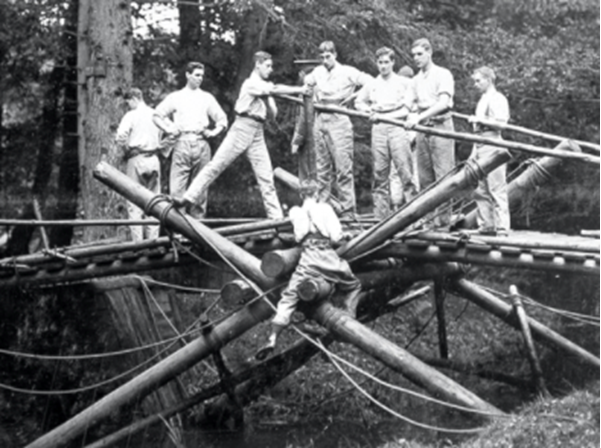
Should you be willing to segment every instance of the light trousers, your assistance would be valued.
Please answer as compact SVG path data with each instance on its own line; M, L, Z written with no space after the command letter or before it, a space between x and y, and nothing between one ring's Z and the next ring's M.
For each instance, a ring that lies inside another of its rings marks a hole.
M126 167L126 175L133 180L146 188L156 194L160 193L160 163L157 155L147 155L141 154L128 159ZM159 225L134 225L130 227L131 237L133 241L140 241L146 238L153 239L159 236ZM138 220L149 219L144 214L143 210L135 204L128 202L127 204L128 218L132 220Z
M170 175L170 196L182 197L193 180L198 174L202 168L208 164L211 158L211 154L210 147L207 141L200 137L178 140L173 148ZM199 219L205 216L207 209L207 195L204 191L187 211L193 217Z

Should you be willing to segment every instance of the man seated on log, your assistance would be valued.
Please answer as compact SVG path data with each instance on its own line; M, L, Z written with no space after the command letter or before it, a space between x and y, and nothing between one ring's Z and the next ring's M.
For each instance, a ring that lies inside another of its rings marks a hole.
M154 111L145 103L141 89L134 87L124 94L124 98L130 110L123 116L116 133L116 142L126 161L126 175L157 195L160 191L160 162L158 156L160 137L160 130L153 122ZM145 237L152 239L159 237L159 225L144 226L136 225L130 227L132 241L141 241ZM127 205L128 216L129 220L142 220L144 216L144 211L129 201Z
M301 207L293 207L290 211L290 218L293 225L295 240L301 244L303 249L299 262L277 305L277 311L271 323L271 333L266 344L256 354L257 359L262 360L275 348L278 336L285 327L289 325L292 316L297 307L299 300L298 288L303 281L313 278L322 279L337 286L339 290L347 293L343 306L345 311L354 318L362 285L352 272L347 261L340 258L332 246L349 237L343 231L341 224L332 207L324 202L318 202L318 187L316 181L310 180L300 187L303 203Z
M484 179L480 180L474 194L477 207L477 221L480 234L489 235L506 234L510 227L510 214L509 209L506 176L506 163L491 172ZM474 125L474 132L484 137L501 139L501 130L480 122L497 122L501 124L507 123L510 115L508 101L506 97L496 89L495 84L496 75L493 69L485 66L475 70L472 76L475 88L481 93L481 97L476 106L475 115L468 120ZM474 145L470 159L477 159L486 157L492 154L507 150L493 146L478 143Z
M254 55L255 64L253 72L242 84L239 96L235 105L236 118L222 143L211 160L199 173L194 179L182 197L174 196L174 202L178 207L193 204L201 200L209 186L241 154L245 154L251 165L258 183L268 218L273 219L283 219L283 212L275 188L272 164L266 145L264 135L264 124L270 114L274 118L278 111L272 94L309 94L312 90L304 86L289 86L277 84L267 81L273 70L273 62L270 54L261 50Z

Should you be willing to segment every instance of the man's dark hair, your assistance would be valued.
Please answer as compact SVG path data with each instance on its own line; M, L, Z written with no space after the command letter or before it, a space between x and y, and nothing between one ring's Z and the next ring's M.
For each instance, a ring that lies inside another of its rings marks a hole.
M200 69L204 70L205 68L204 64L200 62L194 61L190 62L188 62L186 66L186 73L192 73L194 70L199 69Z
M124 98L125 100L129 100L133 98L135 98L139 100L143 100L143 95L142 91L138 88L136 87L131 87L126 93L125 91Z

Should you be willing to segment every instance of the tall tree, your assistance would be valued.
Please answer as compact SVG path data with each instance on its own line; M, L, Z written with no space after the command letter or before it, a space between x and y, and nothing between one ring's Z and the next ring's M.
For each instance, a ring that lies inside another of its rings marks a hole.
M78 132L79 136L80 187L79 210L78 217L88 219L114 217L124 217L126 213L125 204L123 200L93 179L92 170L101 159L120 167L120 157L114 149L114 135L124 111L123 93L132 85L132 33L129 3L123 0L106 0L100 1L80 0L79 9L79 47L78 51L79 85L78 99L80 124ZM80 236L83 241L93 241L115 236L119 229L99 227L85 227Z

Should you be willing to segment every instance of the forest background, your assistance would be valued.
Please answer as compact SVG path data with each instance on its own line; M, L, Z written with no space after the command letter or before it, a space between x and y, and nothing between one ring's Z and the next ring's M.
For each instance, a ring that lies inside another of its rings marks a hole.
M289 84L298 83L297 59L315 59L319 42L327 39L336 42L339 61L376 75L375 50L384 45L394 48L398 65L412 65L409 49L414 39L425 36L434 44L434 62L450 69L456 82L455 111L472 114L477 100L470 76L476 67L488 64L498 72L497 86L509 99L513 124L581 140L599 143L599 2L594 0L467 0L448 2L438 0L376 1L325 0L183 1L177 2L156 1L120 2L129 18L124 29L133 56L130 77L110 90L113 106L119 112L107 117L106 137L109 141L126 109L121 95L133 84L140 87L153 107L168 93L183 86L183 67L188 60L199 60L207 66L203 88L214 94L231 120L240 85L252 69L252 54L261 48L274 55L274 81ZM81 215L82 204L97 201L92 191L80 186L97 161L78 152L77 119L77 0L1 0L0 17L0 218L34 218L33 198L38 198L45 219L71 219ZM512 228L576 234L582 229L599 229L599 169L565 161L549 183L533 192L512 211ZM250 165L240 159L211 187L209 212L211 216L260 216L264 214ZM57 330L53 325L65 318L65 310L32 299L16 319L15 312L22 304L3 301L1 337L13 338L18 331L22 341L26 335L46 338L48 349ZM273 164L296 174L297 159L290 154L290 140L297 108L279 100L280 116L267 125L266 136ZM371 156L369 146L369 124L355 119L355 173L359 209L371 210ZM532 289L539 287L567 297L587 296L598 304L598 284L540 274L527 277ZM39 247L39 239L32 227L0 229L2 256L21 254ZM62 247L78 238L70 228L52 228L49 235L51 246ZM125 208L121 202L97 217L125 217ZM31 315L45 311L36 328L7 324L8 320L33 323ZM552 147L546 142L506 132L504 138ZM457 143L458 160L466 159L472 145ZM528 157L516 153L509 169L516 167ZM280 188L282 202L291 203L296 199ZM63 417L45 419L44 428L53 427ZM502 282L505 272L488 275ZM456 121L458 130L468 130L466 124ZM8 368L1 376L16 374ZM211 148L216 149L220 140L214 140ZM35 410L34 400L26 405Z

